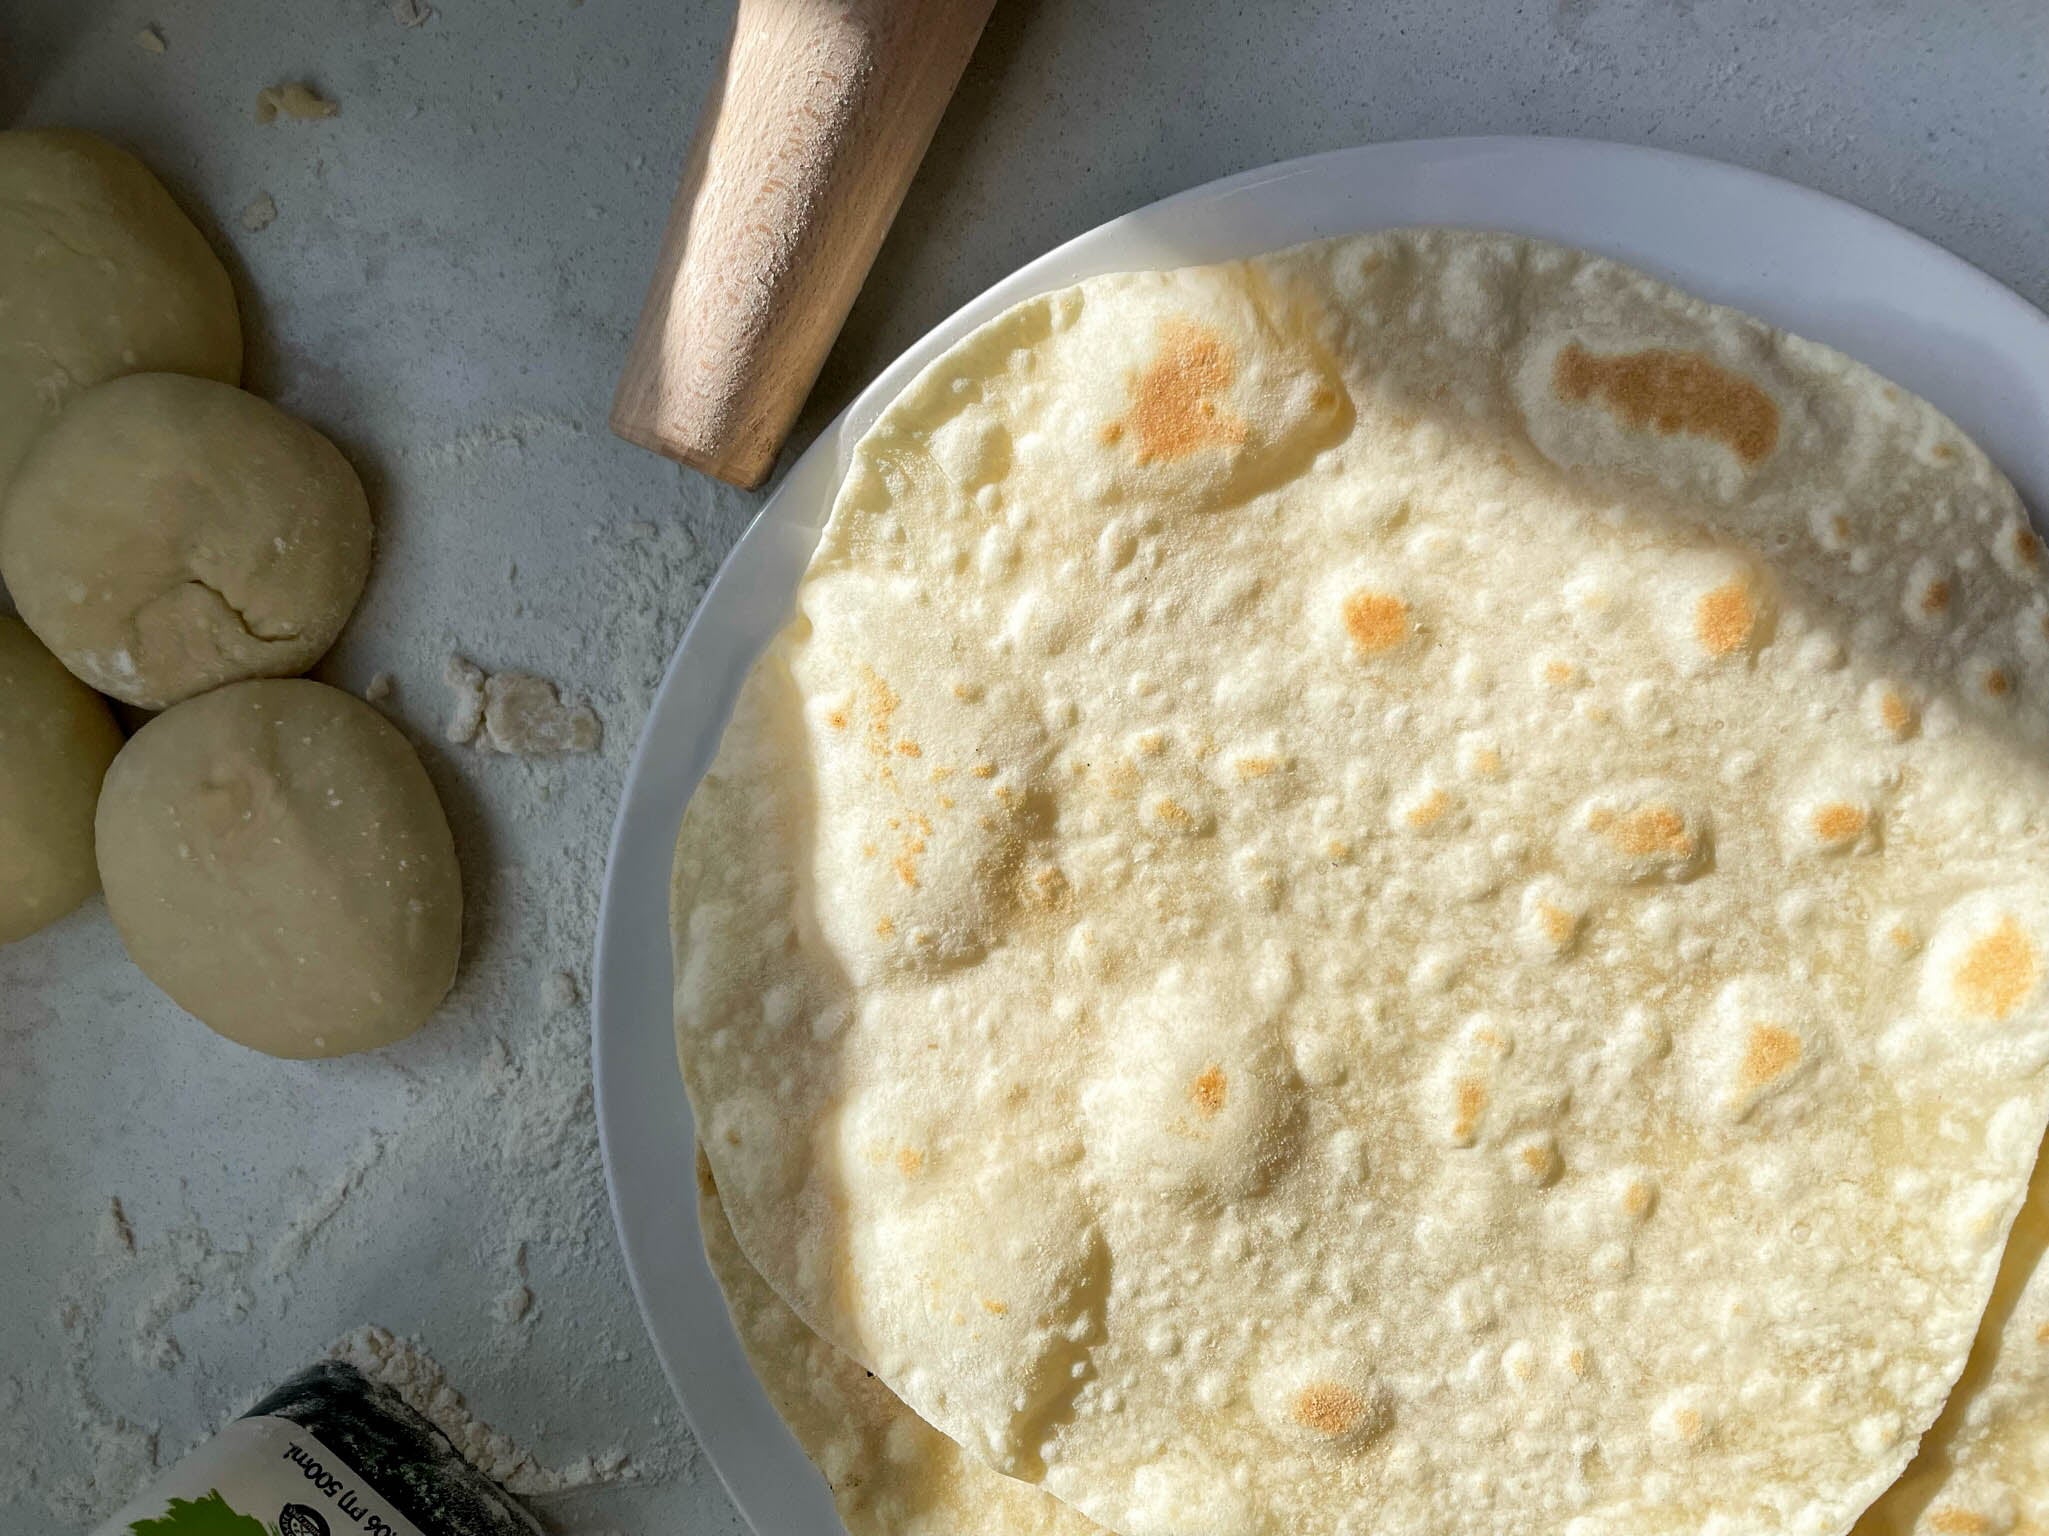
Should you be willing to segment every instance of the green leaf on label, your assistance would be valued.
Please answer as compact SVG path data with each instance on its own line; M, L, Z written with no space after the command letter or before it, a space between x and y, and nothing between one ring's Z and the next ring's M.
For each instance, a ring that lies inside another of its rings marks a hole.
M129 1529L133 1536L273 1536L272 1531L256 1518L236 1512L228 1505L218 1490L211 1490L205 1497L196 1500L172 1499L163 1515L131 1522Z

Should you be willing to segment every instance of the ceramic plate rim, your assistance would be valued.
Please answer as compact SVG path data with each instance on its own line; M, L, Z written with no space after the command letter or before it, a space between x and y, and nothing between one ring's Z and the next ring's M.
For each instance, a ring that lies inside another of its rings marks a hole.
M629 1279L666 1376L707 1456L752 1529L777 1536L835 1536L842 1531L824 1484L780 1421L747 1363L701 1249L692 1167L693 1126L674 1059L667 901L671 849L685 802L704 770L745 669L780 623L854 441L916 372L971 329L1022 298L1099 272L1223 259L1332 234L1424 223L1515 231L1601 252L1847 352L1933 401L1982 443L2042 520L2049 485L2049 318L1961 258L1869 211L1770 175L1668 151L1579 139L1495 137L1406 141L1336 150L1228 176L1144 207L1074 238L1012 273L943 321L880 374L797 461L722 564L665 671L630 767L609 847L592 973L592 1060L596 1114L610 1200Z

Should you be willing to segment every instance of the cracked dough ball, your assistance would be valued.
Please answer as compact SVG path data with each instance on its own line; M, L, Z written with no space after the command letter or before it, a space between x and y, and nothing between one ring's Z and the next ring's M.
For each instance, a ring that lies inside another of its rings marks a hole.
M111 915L136 965L182 1007L227 1038L272 1055L295 1058L336 1056L385 1045L417 1030L444 996L454 977L460 937L461 885L451 834L435 792L413 747L376 710L342 691L306 679L234 684L169 709L133 736L108 773L97 816L98 864Z
M204 238L142 162L99 137L71 129L0 131L0 489L5 485L31 442L74 394L104 380L140 370L166 370L238 382L243 346L230 279Z
M231 681L301 674L327 651L354 605L368 573L372 525L362 484L339 450L317 431L251 395L223 384L171 374L137 374L105 383L79 396L26 456L0 510L0 569L25 620L76 675L103 692L147 708L161 708Z
M24 938L74 909L98 884L93 857L93 810L105 772L122 743L121 733L104 702L70 675L19 620L0 614L0 945Z

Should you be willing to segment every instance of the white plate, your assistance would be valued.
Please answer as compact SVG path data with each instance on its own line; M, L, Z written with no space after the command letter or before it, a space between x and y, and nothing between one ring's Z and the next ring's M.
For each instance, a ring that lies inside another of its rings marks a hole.
M684 804L710 761L736 692L753 660L781 625L854 441L919 369L971 329L1022 298L1102 272L1183 265L1246 255L1332 234L1428 223L1511 231L1611 255L1701 295L1839 348L1937 404L1983 445L2041 517L2049 498L2049 318L1960 259L1871 213L1765 175L1671 153L1569 139L1477 138L1374 145L1302 159L1213 182L1107 223L1034 261L955 313L890 366L800 459L730 555L688 628L660 687L628 778L609 854L594 966L593 1049L597 1115L614 1210L629 1275L661 1361L700 1442L747 1520L768 1536L835 1536L841 1529L821 1481L775 1415L746 1362L700 1248L692 1172L693 1129L673 1050L667 901L671 854Z

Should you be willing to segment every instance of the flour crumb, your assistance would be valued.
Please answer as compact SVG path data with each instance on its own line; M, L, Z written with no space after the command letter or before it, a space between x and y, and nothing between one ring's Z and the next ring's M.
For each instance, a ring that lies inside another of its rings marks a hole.
M132 1226L119 1197L114 1195L103 1213L95 1247L102 1257L118 1259L135 1254L136 1242Z
M367 1326L330 1345L327 1357L351 1363L369 1379L394 1389L411 1407L435 1424L472 1466L517 1497L545 1496L638 1479L639 1473L624 1449L617 1447L553 1468L541 1464L532 1452L474 1416L437 1361L418 1344L377 1326Z
M167 44L161 33L155 25L147 25L136 32L133 37L134 44L145 52L160 55L167 51Z
M339 104L318 94L313 88L302 82L287 82L263 88L258 95L255 108L255 121L267 125L282 116L299 121L307 121L331 118L339 113Z
M552 1010L560 1010L574 1005L579 999L579 989L575 976L568 971L556 970L544 977L540 990L540 1000L543 1007Z
M468 743L474 740L483 721L484 707L484 674L477 665L459 654L451 654L444 665L443 680L454 695L453 711L445 729L445 738L452 743Z
M435 13L434 8L422 0L390 0L389 12L400 27L414 30L424 25Z
M500 1322L509 1325L518 1323L529 1316L534 1302L533 1291L526 1284L517 1284L500 1293L493 1305L493 1312Z
M384 703L390 699L394 691L395 681L391 673L380 671L373 676L366 687L364 695L366 701L374 705Z
M444 680L454 695L453 711L444 733L450 742L471 742L483 750L526 757L595 752L602 743L602 724L588 703L563 701L555 684L537 675L516 671L488 675L467 658L451 654L444 668Z
M258 232L270 226L277 218L278 208L274 198L266 192L259 195L244 207L240 215L241 226L248 232Z

